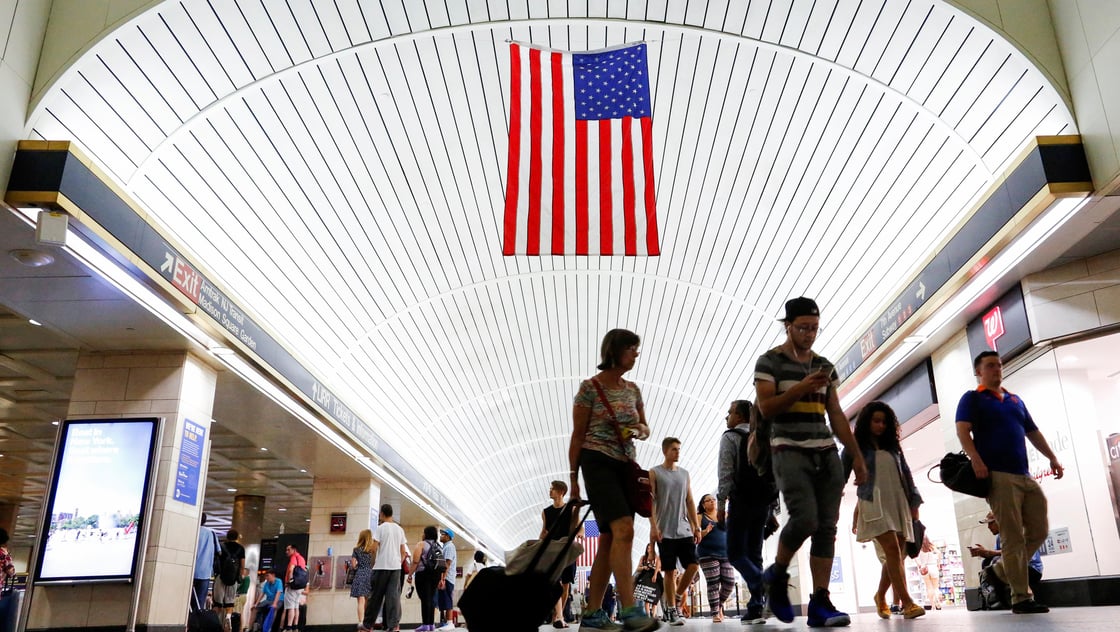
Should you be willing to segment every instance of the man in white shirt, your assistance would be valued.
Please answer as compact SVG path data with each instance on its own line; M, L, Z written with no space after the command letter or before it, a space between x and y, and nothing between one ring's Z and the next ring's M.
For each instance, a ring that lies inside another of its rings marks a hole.
M402 560L407 554L407 541L403 529L392 520L393 508L388 504L382 504L379 513L379 525L373 532L373 554L374 560L371 577L371 594L367 601L361 630L365 632L373 629L374 622L384 603L384 629L392 631L398 628L401 616L401 574Z

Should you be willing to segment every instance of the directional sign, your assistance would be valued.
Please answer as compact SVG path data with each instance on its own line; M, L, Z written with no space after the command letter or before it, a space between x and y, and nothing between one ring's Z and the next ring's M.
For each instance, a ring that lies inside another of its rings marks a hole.
M297 388L308 400L316 403L338 427L347 432L427 497L433 505L439 507L465 528L481 536L488 531L467 518L457 504L426 478L401 454L381 440L368 423L323 385L278 341L269 334L192 265L186 257L171 245L123 199L89 168L88 164L62 143L46 149L19 149L13 164L9 185L9 192L40 192L44 177L60 183L58 189L91 219L109 232L154 271L161 275L199 307L201 311L257 356L262 362ZM177 498L188 498L187 488L177 489ZM491 541L489 546L497 551L502 547ZM191 472L188 464L184 471L188 479Z

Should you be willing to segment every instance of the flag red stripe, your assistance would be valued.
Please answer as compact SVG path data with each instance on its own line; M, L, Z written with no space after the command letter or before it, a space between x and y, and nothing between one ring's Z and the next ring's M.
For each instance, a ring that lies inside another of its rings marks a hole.
M587 255L589 250L588 243L589 239L588 206L588 158L587 144L588 124L587 120L576 120L575 125L575 185L576 255Z
M518 201L520 153L521 119L521 90L520 81L521 71L520 48L515 44L510 45L511 60L511 109L507 172L507 190L504 223L503 255L509 256L515 254L516 222L516 214Z
M565 206L564 185L565 123L563 78L562 73L562 55L558 53L551 53L551 60L553 100L552 177L552 255L564 255L564 210Z
M621 122L622 128L622 142L621 153L623 184L624 245L626 256L637 256L637 229L635 211L635 194L633 137L631 129L632 117L624 117Z
M600 255L613 255L611 184L611 145L610 120L599 120L599 194L600 202L599 209L601 226L600 231Z
M658 234L655 201L655 194L653 182L653 148L652 119L648 117L641 117L641 123L644 175L644 196L646 220L646 226L647 256L659 256Z
M529 49L530 69L530 135L531 139L529 171L529 197L527 225L526 254L533 255L540 255L541 194L542 148L541 141L542 119L542 104L541 51L537 49Z

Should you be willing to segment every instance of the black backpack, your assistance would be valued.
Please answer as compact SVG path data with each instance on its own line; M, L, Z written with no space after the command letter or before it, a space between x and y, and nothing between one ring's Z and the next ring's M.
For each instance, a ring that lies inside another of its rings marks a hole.
M749 459L750 445L752 441L758 446L760 431L751 432L735 428L725 431L740 435L739 447L736 455L733 474L736 496L742 499L769 503L776 499L778 495L776 483L770 467L770 455L768 433L765 442L765 467L758 467L756 460Z
M227 549L227 543L222 543L218 549L219 564L218 565L218 577L224 586L231 586L236 585L239 579L239 574L240 568L239 559Z
M430 541L428 550L424 554L422 560L425 570L440 570L444 565L445 560L442 545L436 541Z

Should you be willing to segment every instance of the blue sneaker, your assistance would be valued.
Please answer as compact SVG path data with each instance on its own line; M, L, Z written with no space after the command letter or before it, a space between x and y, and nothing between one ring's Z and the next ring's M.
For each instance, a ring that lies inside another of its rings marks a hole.
M779 572L773 564L764 571L762 580L766 593L766 603L776 618L783 623L791 623L794 619L794 611L788 596L788 585L789 577L788 572Z
M660 622L656 619L647 615L644 609L641 605L635 605L621 610L619 617L622 622L622 628L628 632L651 632L660 628Z
M580 629L609 630L621 630L620 626L610 620L606 613L603 609L599 609L584 615L583 616L580 623Z
M823 588L817 590L810 599L808 606L808 626L813 627L841 627L850 625L851 621L848 614L837 610L831 601L829 591Z

